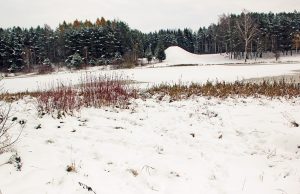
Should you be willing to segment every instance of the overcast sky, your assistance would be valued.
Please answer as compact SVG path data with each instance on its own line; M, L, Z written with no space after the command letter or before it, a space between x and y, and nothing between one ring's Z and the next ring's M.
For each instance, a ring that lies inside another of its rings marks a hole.
M245 8L250 11L267 12L293 11L295 10L300 11L300 0L0 0L0 26L3 28L15 26L27 27L48 24L55 29L64 19L68 22L76 19L83 20L88 19L93 21L102 16L108 19L119 19L129 24L131 28L135 28L145 32L169 28L171 29L187 27L193 29L197 29L201 26L207 26L211 23L216 23L220 14L225 13L240 13Z

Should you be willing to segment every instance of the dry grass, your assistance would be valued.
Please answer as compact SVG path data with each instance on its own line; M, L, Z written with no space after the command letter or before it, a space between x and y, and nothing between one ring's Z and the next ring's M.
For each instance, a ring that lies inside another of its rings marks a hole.
M13 93L3 92L5 93L0 93L0 101L11 102L17 101L24 98L26 96L30 96L34 97L38 96L38 92L23 92Z
M284 80L280 81L264 81L260 83L256 83L236 82L233 83L219 82L213 84L212 82L207 82L204 84L197 84L193 83L189 85L177 84L172 85L162 84L151 88L146 92L152 95L157 94L161 96L170 95L171 99L176 100L183 99L189 97L193 95L202 96L210 96L214 97L225 98L233 96L242 97L254 97L265 96L273 98L276 97L285 97L289 98L294 97L300 97L300 85L296 83L289 83Z
M27 92L12 94L4 93L0 95L0 100L10 101L9 102L17 100L26 96L31 96L37 99L39 112L43 114L57 112L60 114L71 114L75 111L83 107L93 107L112 106L122 108L126 108L131 98L136 98L139 96L145 96L150 97L154 95L158 96L161 98L167 95L171 97L171 100L178 100L187 98L193 95L200 96L208 96L221 98L234 97L257 97L264 96L273 98L280 97L291 98L300 96L300 85L295 82L286 82L285 80L277 81L264 81L259 83L241 82L228 83L224 82L216 82L218 83L207 82L204 84L199 84L193 83L189 85L180 84L162 84L151 88L145 91L137 91L130 86L130 82L117 75L111 76L103 76L95 77L87 75L82 77L81 84L68 86L60 84L47 90L35 92Z
M67 165L66 170L68 172L72 172L76 173L77 172L77 168L76 167L75 162L73 162L69 165Z
M129 172L135 177L139 175L138 171L134 169L128 169Z

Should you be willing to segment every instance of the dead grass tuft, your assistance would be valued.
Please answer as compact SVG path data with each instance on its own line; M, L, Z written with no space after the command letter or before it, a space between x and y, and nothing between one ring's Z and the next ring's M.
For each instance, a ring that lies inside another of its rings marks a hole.
M67 165L66 171L69 172L75 172L76 173L77 172L75 163L73 162L69 165Z
M236 82L232 83L220 82L214 83L209 81L204 84L193 83L189 85L177 84L172 85L166 84L162 84L151 88L146 92L152 95L159 94L157 95L162 96L169 95L172 100L178 100L182 99L187 98L193 95L200 96L208 96L221 98L225 98L234 96L241 97L256 97L265 96L273 98L278 97L287 97L285 98L300 97L300 85L297 83L289 83L283 80L277 82L275 81L264 81L260 83L256 83Z

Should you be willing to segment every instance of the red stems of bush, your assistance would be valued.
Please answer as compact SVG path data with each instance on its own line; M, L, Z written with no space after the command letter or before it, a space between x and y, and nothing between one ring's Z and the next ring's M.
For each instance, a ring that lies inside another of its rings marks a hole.
M56 87L52 87L50 90L39 92L40 93L36 96L38 101L39 110L46 113L51 113L55 111L63 112L72 114L74 110L78 110L82 107L93 107L110 106L125 107L130 99L130 98L134 98L137 96L137 92L129 84L129 82L124 79L120 76L115 75L111 76L106 75L97 77L86 74L86 75L82 77L79 85L73 86L70 84L69 86L65 86L61 84Z

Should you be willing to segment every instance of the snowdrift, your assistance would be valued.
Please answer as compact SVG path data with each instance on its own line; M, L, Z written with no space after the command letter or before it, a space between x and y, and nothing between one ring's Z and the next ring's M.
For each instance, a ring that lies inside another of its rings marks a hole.
M245 63L243 59L238 60L236 59L230 59L228 55L224 53L220 54L202 54L200 55L191 53L177 46L171 46L165 50L166 56L166 60L162 63L157 64L154 66L158 67L165 66L189 65L217 65L236 64L240 64ZM276 60L273 53L264 53L262 58L253 59L249 59L247 63L250 64L268 63L295 62L300 62L300 55L295 53L291 56L289 55L281 56L279 60L277 62Z
M233 62L224 56L226 55L216 54L209 54L199 55L191 53L177 46L171 46L165 50L166 55L166 59L164 62L165 64L174 65L195 65L218 64L231 63L229 62Z

